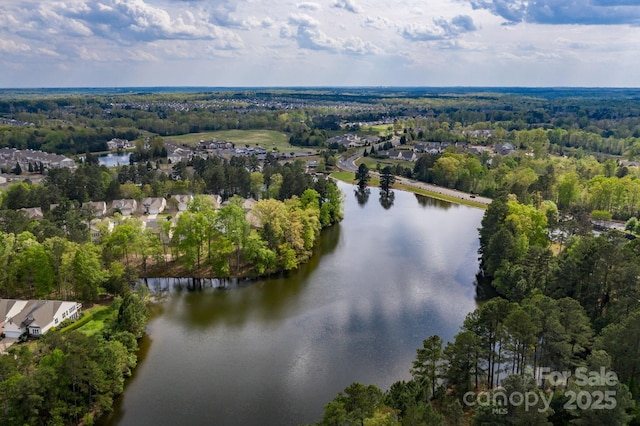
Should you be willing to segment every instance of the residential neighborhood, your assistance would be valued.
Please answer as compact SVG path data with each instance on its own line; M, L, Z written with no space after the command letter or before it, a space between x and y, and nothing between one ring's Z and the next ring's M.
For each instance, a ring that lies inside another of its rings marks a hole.
M17 163L25 173L31 164L32 169L36 167L53 168L59 168L64 167L72 169L76 167L75 161L65 156L61 155L32 150L20 150L13 148L0 148L0 169L8 171L14 169Z

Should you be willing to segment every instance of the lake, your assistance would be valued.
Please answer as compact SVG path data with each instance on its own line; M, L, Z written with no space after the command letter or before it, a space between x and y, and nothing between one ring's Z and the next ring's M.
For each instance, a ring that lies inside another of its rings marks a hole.
M115 153L103 154L98 156L98 160L100 165L104 165L108 167L113 167L125 165L128 166L130 163L129 159L130 155L129 151L121 154Z
M141 346L139 365L112 413L100 423L108 425L263 425L267 424L292 425L320 420L324 405L353 381L377 385L384 390L395 381L410 378L409 369L422 340L435 333L449 341L458 330L466 314L476 308L474 278L478 268L478 231L483 211L396 190L392 205L379 201L377 188L372 188L367 201L354 195L354 186L339 184L346 196L344 221L323 232L316 255L298 270L287 275L215 288L216 282L193 288L188 280L149 280L149 287L165 299L156 306Z

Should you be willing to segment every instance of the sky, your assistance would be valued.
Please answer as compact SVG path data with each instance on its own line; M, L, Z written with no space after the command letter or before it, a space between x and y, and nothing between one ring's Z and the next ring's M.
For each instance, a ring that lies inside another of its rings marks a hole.
M640 0L318 0L310 1L264 0L0 0L0 88L63 87L195 86L225 87L348 86L413 86L640 87Z

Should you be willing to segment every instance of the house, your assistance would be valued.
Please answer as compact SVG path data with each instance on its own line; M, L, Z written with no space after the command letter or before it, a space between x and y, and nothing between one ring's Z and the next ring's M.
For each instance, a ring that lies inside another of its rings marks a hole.
M349 148L361 147L365 145L365 141L361 140L359 136L354 134L343 134L345 135L337 136L333 137L327 140L327 144L330 146L334 144L340 145Z
M111 207L113 212L120 212L124 216L129 216L135 213L138 208L138 204L136 200L132 199L118 199L113 201Z
M380 143L380 137L376 136L366 136L363 138L365 145L372 145Z
M512 152L513 152L515 148L512 144L507 142L508 143L503 143L496 145L495 149L497 153L504 156L504 155L508 155Z
M638 167L639 163L636 161L627 160L623 160L618 162L618 165L624 167Z
M113 151L118 150L122 150L132 148L132 147L129 141L125 139L121 139L115 138L107 142L108 149Z
M193 157L194 153L190 148L184 146L180 146L170 143L165 143L164 147L167 151L168 154L167 159L172 163L177 163L183 161L189 161Z
M8 318L12 318L20 312L21 312L24 307L27 303L27 301L10 299L0 299L0 330L3 330L5 323Z
M24 212L26 216L30 219L37 220L41 220L43 217L43 213L41 208L39 207L35 207L31 208L23 208L18 210Z
M428 148L426 147L428 146L426 142L418 142L420 143L416 143L413 148L413 151L417 153L421 153L425 152Z
M202 150L208 150L229 149L233 149L235 145L231 142L223 141L219 141L214 138L210 141L200 140L197 147Z
M252 198L247 198L249 199L244 199L242 203L242 208L246 211L250 211L256 203L256 200Z
M415 152L411 151L400 151L390 150L389 153L389 158L391 159L395 159L407 161L416 161L417 159Z
M92 219L89 224L90 238L93 243L100 243L102 239L103 233L111 233L115 227L115 223L108 219Z
M80 303L68 301L34 300L22 301L18 300L0 299L0 315L4 314L4 318L0 317L0 321L3 321L2 331L6 337L17 338L26 333L32 336L37 336L44 334L52 328L58 325L68 318L74 319L78 318L81 307Z
M166 206L166 198L151 197L149 198L144 198L141 202L141 212L144 214L149 214L156 215L161 213L165 210Z
M177 202L177 208L179 212L186 211L188 208L188 203L193 200L193 195L174 195L170 198Z
M415 152L411 151L400 151L401 159L400 157L401 160L414 162L417 161L418 156L417 156Z
M213 201L214 207L214 209L218 209L221 207L222 203L222 197L218 194L212 194L210 196Z
M107 211L107 207L106 202L102 201L99 201L95 202L86 202L82 204L82 207L91 210L94 216L99 217L106 215Z
M475 155L481 155L486 152L487 153L489 153L491 149L483 146L479 146L475 145L476 146L469 146L468 148L468 152Z

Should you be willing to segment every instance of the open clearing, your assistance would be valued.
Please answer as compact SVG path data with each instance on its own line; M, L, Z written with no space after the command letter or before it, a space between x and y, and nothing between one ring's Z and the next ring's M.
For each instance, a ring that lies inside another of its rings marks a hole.
M251 147L259 146L269 150L274 149L281 152L302 151L308 151L312 148L293 146L289 144L287 135L281 132L268 130L227 130L223 131L216 131L186 134L185 135L165 137L165 141L170 142L175 142L195 146L201 140L209 140L214 139L232 142L238 147L247 145Z

